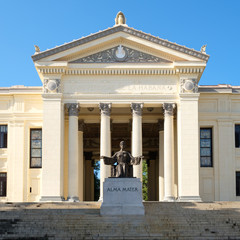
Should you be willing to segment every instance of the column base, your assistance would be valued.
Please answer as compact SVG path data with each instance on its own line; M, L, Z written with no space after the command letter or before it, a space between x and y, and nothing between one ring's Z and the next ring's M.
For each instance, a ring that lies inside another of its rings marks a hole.
M80 202L78 197L67 197L67 201L72 202Z
M179 202L202 202L202 198L201 200L200 196L179 196L177 200Z
M164 197L164 200L162 201L167 202L175 202L176 201L175 197L169 196L168 197Z
M41 197L39 201L44 202L60 202L64 201L64 197L60 196L41 196Z

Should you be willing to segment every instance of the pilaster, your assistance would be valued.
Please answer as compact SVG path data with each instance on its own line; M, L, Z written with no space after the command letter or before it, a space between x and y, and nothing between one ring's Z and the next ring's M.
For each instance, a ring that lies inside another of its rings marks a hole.
M164 199L164 123L163 121L159 121L159 201L163 201Z
M27 182L23 180L25 179L24 175L24 171L28 166L25 165L24 152L24 121L22 120L17 120L15 121L11 121L9 125L8 126L8 151L9 155L7 167L7 178L8 182L7 187L7 197L8 201L19 202L25 201L24 200L24 192L26 195L25 188Z
M84 166L83 145L83 141L84 125L84 121L82 120L78 122L78 159L79 157L78 162L79 166L78 173L79 194L79 200L82 201L84 200Z
M218 146L222 146L219 149L219 157L218 161L219 165L219 200L222 201L234 201L236 200L236 196L235 187L235 180L236 182L235 175L236 177L235 168L235 156L232 154L234 153L233 149L235 145L234 140L233 142L234 138L233 129L234 129L233 122L231 119L218 119L218 139L219 143ZM213 165L215 165L214 163L213 161Z
M178 171L179 201L201 201L199 194L199 135L198 112L198 107L199 93L183 93L179 94L180 98L177 111L178 145Z
M62 94L43 94L43 137L42 141L43 145L42 162L42 174L41 201L62 201L63 197L63 157L64 149L63 151L64 129L64 106L62 103Z

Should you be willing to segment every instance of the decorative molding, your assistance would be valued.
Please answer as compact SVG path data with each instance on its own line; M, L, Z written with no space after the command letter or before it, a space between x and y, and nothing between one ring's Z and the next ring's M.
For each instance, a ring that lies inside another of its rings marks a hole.
M60 93L61 91L61 83L60 79L44 79L43 88L44 93Z
M185 74L201 73L205 70L202 68L198 68L194 67L196 68L190 67L191 68L187 67L186 67L184 68L178 68L176 69L176 73Z
M99 106L99 108L101 112L101 114L108 116L110 116L111 112L111 103L100 103Z
M131 109L134 115L135 114L139 116L142 116L143 105L145 104L141 103L131 103Z
M166 115L173 116L174 114L174 110L176 106L176 104L174 103L163 103L164 115L168 114Z
M79 131L83 132L84 130L85 125L84 120L79 120L78 123L78 131Z
M67 103L66 106L66 108L68 112L69 116L78 116L79 114L80 108L78 103Z
M174 75L176 74L176 70L174 69L70 69L66 71L66 75Z
M209 55L200 52L175 43L170 42L167 40L162 39L140 31L134 29L126 26L120 25L116 26L85 37L83 37L79 39L48 50L44 51L32 56L33 61L36 61L41 59L55 54L87 43L91 41L96 40L114 33L120 32L124 32L129 34L151 42L172 49L200 59L206 61L208 61L209 57Z
M121 45L117 46L119 47L116 47L109 49L90 55L70 62L71 63L112 63L119 62L138 63L170 63L172 62L155 56L138 51Z
M181 78L180 81L180 93L197 93L198 91L198 84L197 79L189 79Z
M39 72L39 73L46 74L63 74L67 71L66 70L65 68L61 68L57 67L59 68L49 67L45 67L43 68L38 68Z
M154 68L148 69L131 69L127 68L119 69L106 69L102 68L98 69L67 69L63 68L45 67L40 67L42 68L38 68L39 73L46 74L55 74L76 75L127 75L175 75L180 73L181 74L191 74L195 73L196 74L201 73L203 72L203 68L198 68L194 67L184 68L170 69L164 68L158 69Z

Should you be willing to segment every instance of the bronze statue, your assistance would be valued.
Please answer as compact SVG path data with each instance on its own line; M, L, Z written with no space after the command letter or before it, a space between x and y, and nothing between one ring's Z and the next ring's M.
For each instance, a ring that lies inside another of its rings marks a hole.
M116 152L112 157L101 156L101 159L103 159L105 164L108 165L112 165L112 172L111 176L114 177L119 177L123 178L125 177L132 178L133 176L133 169L132 165L139 165L143 156L135 157L134 157L128 152L124 150L126 146L125 142L121 140L120 145L120 151Z

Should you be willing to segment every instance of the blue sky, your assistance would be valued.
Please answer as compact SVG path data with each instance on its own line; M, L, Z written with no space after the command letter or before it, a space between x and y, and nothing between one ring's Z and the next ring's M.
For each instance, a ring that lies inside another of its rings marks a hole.
M13 1L9 0L0 0L0 51L1 55L0 62L0 87L16 85L37 86L41 86L41 82L34 67L31 57L34 53L34 44L37 44L41 50L45 50L99 31L114 26L114 19L118 11L122 11L126 16L128 26L176 43L199 50L203 44L207 44L206 53L211 55L206 68L199 85L214 85L222 83L234 85L240 85L239 64L238 59L240 55L240 0L208 0L204 1L184 0L174 1L150 0L146 1L140 0L124 0L116 1L108 0L94 1L70 0L66 1L58 0L43 0L39 1L31 0L17 0Z

